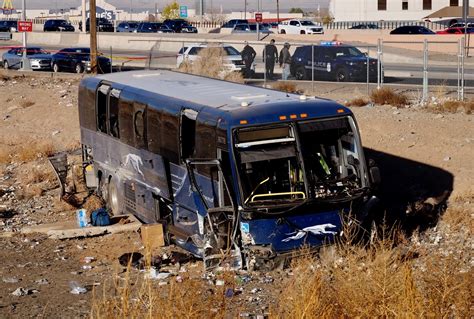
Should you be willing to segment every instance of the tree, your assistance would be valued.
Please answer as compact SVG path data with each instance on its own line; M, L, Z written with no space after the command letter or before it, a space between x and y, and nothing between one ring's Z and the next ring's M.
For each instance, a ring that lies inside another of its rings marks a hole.
M300 8L291 8L289 12L290 13L299 13L304 14L304 11Z
M162 18L165 19L174 19L179 18L179 4L176 2L178 1L173 1L173 2L165 6L161 14Z
M331 15L327 15L323 17L322 20L323 24L327 25L333 22L334 21L334 17L330 16Z

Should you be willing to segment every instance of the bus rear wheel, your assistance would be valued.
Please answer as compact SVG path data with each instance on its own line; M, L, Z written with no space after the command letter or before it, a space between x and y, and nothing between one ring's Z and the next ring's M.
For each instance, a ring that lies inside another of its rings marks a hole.
M120 197L117 186L113 178L109 176L108 181L100 179L100 194L102 198L105 202L108 210L113 216L119 215L121 213L120 206Z

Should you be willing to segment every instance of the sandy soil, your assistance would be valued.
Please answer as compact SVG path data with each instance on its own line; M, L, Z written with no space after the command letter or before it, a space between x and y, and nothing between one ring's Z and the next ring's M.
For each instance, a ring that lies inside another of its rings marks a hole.
M117 258L124 253L137 251L143 246L137 233L61 241L50 239L43 235L21 235L17 231L27 225L74 219L74 210L57 199L58 189L50 168L38 147L38 153L28 157L24 151L44 144L56 151L75 149L79 139L77 107L77 86L81 77L73 75L28 74L24 76L17 72L0 73L0 218L0 260L0 317L31 318L36 317L60 318L87 317L90 313L93 286L100 290L105 279L123 271ZM375 159L382 172L383 182L382 191L392 206L405 207L409 201L440 195L445 190L453 192L452 197L473 192L474 168L474 115L457 114L438 114L416 107L396 109L389 106L352 108L356 115L368 156ZM244 293L235 298L235 309L257 313L265 311L275 300L281 278L286 278L290 275L286 271L270 273L272 280L266 280L264 274L253 274L254 279L244 286ZM328 97L342 101L352 98L359 93L349 86ZM71 280L90 290L85 294L75 295L70 293ZM196 262L186 265L191 276L200 276L201 263ZM29 295L17 296L11 295L19 286L29 290ZM88 255L97 259L89 264L83 261ZM42 187L41 192L33 192L33 186ZM250 292L256 286L262 288L260 292ZM45 170L50 172L42 175L37 172ZM328 91L321 85L320 92Z

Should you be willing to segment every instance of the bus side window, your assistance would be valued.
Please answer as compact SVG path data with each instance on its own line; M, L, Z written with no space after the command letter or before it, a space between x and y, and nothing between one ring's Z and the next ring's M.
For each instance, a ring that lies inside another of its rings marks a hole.
M161 143L161 155L173 163L178 163L179 157L178 142L179 144L178 135L178 116L176 115L164 112L162 115L162 122Z
M149 106L147 110L147 132L148 150L153 153L157 154L161 154L161 140L160 136L161 132L161 113L157 110Z
M180 154L182 160L192 157L194 154L195 148L196 126L196 119L198 114L195 110L189 109L183 109L181 113L180 138Z
M140 103L134 102L134 112L133 121L134 125L135 143L135 147L139 148L146 149L147 145L146 136L146 106Z
M98 90L97 93L96 109L97 121L97 130L101 132L107 133L107 97L110 86L108 85L101 85Z
M119 117L119 132L120 140L129 145L134 145L133 118L133 104L130 100L126 100L122 96L119 101L118 113Z
M119 121L118 123L119 107L118 109L119 102L120 90L114 89L113 88L110 92L109 97L109 135L113 136L114 137L119 138Z

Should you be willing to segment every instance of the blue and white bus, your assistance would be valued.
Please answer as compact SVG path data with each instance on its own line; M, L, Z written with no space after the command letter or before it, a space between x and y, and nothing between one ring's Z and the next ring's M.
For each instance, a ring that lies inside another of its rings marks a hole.
M224 263L233 267L263 268L275 263L302 246L316 247L332 241L342 228L341 214L355 213L365 215L374 198L371 185L377 180L377 169L367 167L355 118L350 110L330 100L313 98L171 71L158 70L123 72L82 79L79 91L79 109L84 165L87 184L101 193L113 214L132 213L145 223L163 222L168 240L203 258L208 268Z

